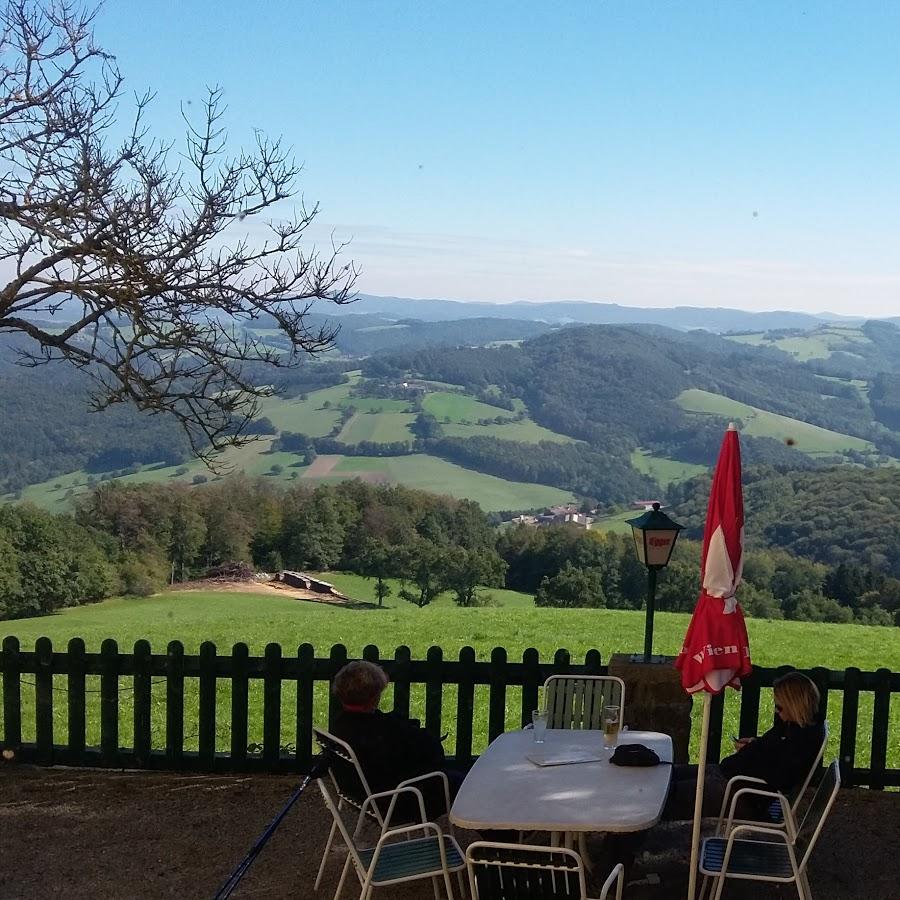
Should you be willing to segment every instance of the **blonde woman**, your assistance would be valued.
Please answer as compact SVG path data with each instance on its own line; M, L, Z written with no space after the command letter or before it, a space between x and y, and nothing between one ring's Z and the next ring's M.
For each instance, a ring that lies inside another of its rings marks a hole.
M820 695L816 685L806 676L798 672L791 672L774 682L774 695L776 719L774 726L760 737L739 738L735 743L736 753L722 760L719 767L726 779L738 775L762 778L772 789L789 792L801 783L816 757L824 736L824 726L819 716Z

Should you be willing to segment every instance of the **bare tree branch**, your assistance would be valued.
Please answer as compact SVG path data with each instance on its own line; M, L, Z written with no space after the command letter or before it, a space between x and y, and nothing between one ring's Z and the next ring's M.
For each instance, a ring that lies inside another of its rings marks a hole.
M16 332L32 340L20 362L36 366L58 358L88 371L95 385L92 404L99 409L127 401L148 412L172 414L186 431L196 454L208 460L224 446L245 442L244 428L271 389L254 384L246 374L249 363L289 368L333 345L334 329L310 326L309 314L317 300L340 304L352 301L357 271L352 263L341 263L339 245L323 256L300 245L319 209L300 204L291 220L266 222L268 236L260 242L238 234L243 222L294 196L300 170L282 141L256 133L254 149L228 156L221 89L210 88L198 122L185 115L186 143L182 155L150 137L143 119L153 95L136 96L132 127L118 146L111 137L124 82L113 57L93 43L93 12L65 0L10 0L0 18L0 268L6 281L0 288L0 332ZM262 317L273 320L289 339L292 350L285 354L254 338L243 326ZM66 325L51 329L45 320L66 309Z

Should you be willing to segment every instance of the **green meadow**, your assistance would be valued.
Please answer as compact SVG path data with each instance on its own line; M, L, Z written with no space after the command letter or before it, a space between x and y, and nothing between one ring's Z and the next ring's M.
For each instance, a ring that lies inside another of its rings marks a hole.
M680 482L707 471L708 467L702 465L674 460L664 457L656 456L642 449L637 449L631 453L631 464L637 471L642 472L654 478L664 488L671 484Z
M875 449L869 441L837 432L738 402L722 395L698 389L689 389L682 392L676 399L677 404L687 411L741 419L744 424L743 433L757 437L768 437L780 440L793 439L797 449L810 455L826 455L852 450L866 451Z
M269 594L180 591L144 598L117 599L64 611L54 616L3 623L2 632L17 636L27 650L39 636L48 636L59 651L71 637L83 637L90 652L96 652L105 638L113 638L126 653L138 639L148 639L155 653L164 653L168 641L180 640L189 654L197 653L202 641L213 641L224 656L237 641L247 643L253 655L260 655L269 642L279 643L288 656L302 643L312 643L318 655L326 655L333 644L343 644L351 656L360 656L365 645L377 645L382 656L391 656L397 646L408 645L414 658L422 658L431 646L441 646L447 659L455 658L463 646L474 647L478 659L487 660L493 647L505 647L512 662L532 646L548 661L559 647L568 649L576 662L591 648L598 648L606 660L614 652L636 652L642 645L644 618L641 612L609 610L557 610L533 608L521 594L498 607L458 609L444 599L424 609L398 603L389 608L344 608ZM757 665L873 669L896 665L900 655L900 629L750 619L748 623L753 658ZM678 650L689 620L688 614L657 613L654 650L671 655ZM866 766L870 750L872 696L861 694L857 766ZM229 744L230 686L222 679L217 692L217 740L222 750ZM163 748L165 729L165 681L159 678L153 688L153 745ZM185 689L185 733L187 748L196 748L197 682L189 677ZM283 745L294 742L295 685L283 683ZM487 740L487 687L476 690L475 750L482 750ZM250 742L260 742L262 735L262 685L256 680L251 687ZM55 740L63 741L66 719L65 678L57 675L54 708ZM132 736L128 679L123 679L120 697L120 742L127 747ZM895 699L891 709L889 757L892 765L900 765L900 706ZM447 747L452 751L455 732L455 687L445 686L443 731L449 732ZM99 694L88 693L88 743L99 742ZM24 740L33 739L34 690L28 683L23 688ZM507 695L507 727L518 727L521 708L521 689L510 688ZM728 692L723 737L737 732L738 697ZM836 692L828 701L835 754L839 737L841 698ZM333 573L327 578L364 598L361 583ZM765 691L760 716L761 730L772 717L771 693ZM316 687L317 721L325 723L325 685ZM412 715L423 714L423 688L413 689ZM88 676L88 690L96 690L99 676Z

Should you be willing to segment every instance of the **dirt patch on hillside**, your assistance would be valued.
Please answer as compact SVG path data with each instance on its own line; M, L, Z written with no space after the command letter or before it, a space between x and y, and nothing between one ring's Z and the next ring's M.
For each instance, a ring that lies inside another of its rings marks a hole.
M214 579L205 579L171 586L167 591L188 592L230 592L256 594L270 594L299 600L353 608L376 608L375 604L350 598L342 595L338 596L321 593L291 586L275 581L233 581Z
M0 766L0 896L6 900L28 900L60 894L104 900L211 897L289 798L298 779L284 776L193 776ZM900 900L892 851L900 844L900 793L842 791L811 864L813 895L834 900ZM314 785L292 809L233 897L260 900L313 896L312 887L327 833L327 813ZM680 825L654 829L641 850L626 893L630 900L670 900L685 896L689 826ZM793 888L733 882L725 894L732 900L797 897ZM431 900L431 885L383 888L386 900ZM333 852L318 897L332 897L344 854ZM592 841L592 853L599 862L603 856L602 844ZM475 836L465 832L460 834L463 844ZM357 896L352 885L344 896Z
M318 455L308 467L301 477L305 479L312 479L321 478L329 475L342 457L337 455Z

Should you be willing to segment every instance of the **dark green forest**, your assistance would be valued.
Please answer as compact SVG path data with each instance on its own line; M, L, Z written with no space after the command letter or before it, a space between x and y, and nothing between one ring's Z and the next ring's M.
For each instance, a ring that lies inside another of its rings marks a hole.
M446 592L463 608L491 603L490 588L504 586L535 595L537 605L639 609L644 601L647 574L637 560L630 537L563 526L501 528L474 503L396 486L374 486L355 480L331 486L276 488L269 481L238 476L200 487L103 483L80 505L74 517L55 516L24 504L0 507L0 618L31 616L120 593L151 594L168 583L230 571L297 569L343 569L373 579L382 600L390 592L389 578L401 579L400 598L421 607ZM739 598L752 616L887 625L900 623L900 533L895 484L882 472L859 471L860 482L848 488L848 495L866 497L842 509L842 528L818 532L807 526L835 518L815 493L833 491L829 473L803 473L770 478L777 488L766 493L763 475L748 484L748 513L755 523ZM698 481L674 512L690 527L660 579L658 606L662 610L687 611L693 607L699 586L700 542L691 539L707 486ZM779 504L786 484L807 505ZM844 540L846 551L835 557L828 547ZM892 510L875 521L871 506ZM877 549L865 554L858 551L863 545ZM789 518L779 521L778 508Z

